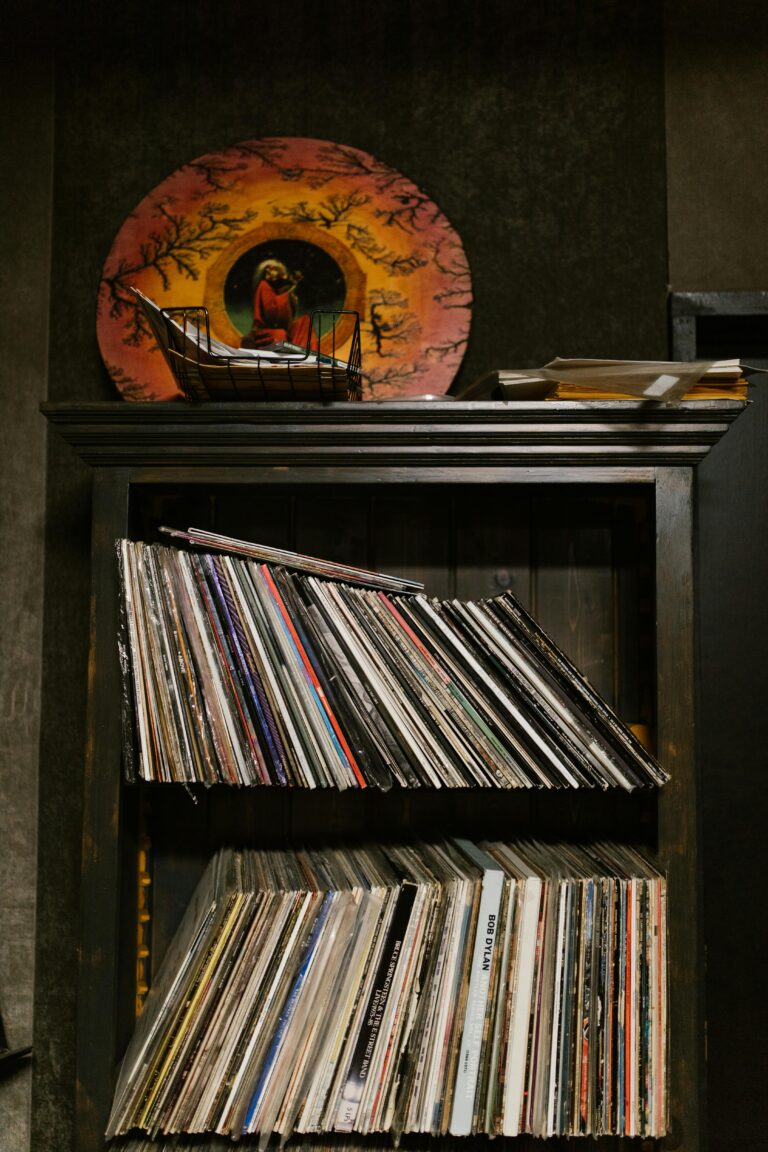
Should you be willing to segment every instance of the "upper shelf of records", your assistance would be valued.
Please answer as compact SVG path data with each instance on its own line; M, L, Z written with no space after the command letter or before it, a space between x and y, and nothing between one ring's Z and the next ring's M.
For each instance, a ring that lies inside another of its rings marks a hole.
M233 553L247 551L249 546L205 533L203 539L221 549L216 553L120 540L118 550L124 626L120 648L123 673L125 760L129 776L158 782L260 784L305 787L557 788L561 787L636 788L663 784L668 776L511 592L485 601L438 600L415 592L382 590L380 575L346 569L347 580L327 579L334 567L305 557L282 556L288 567ZM179 533L194 545L197 532Z
M698 463L746 406L745 400L715 400L669 404L647 401L463 402L445 399L393 402L208 404L123 402L42 404L42 411L85 462L97 467L195 467L195 471L216 466L314 469L315 474L344 481L344 468L365 472L406 466L425 479L441 479L441 469L461 463L470 465L477 478L502 466L537 466L537 478L546 479L545 466L648 466ZM269 481L279 483L282 475L272 470Z

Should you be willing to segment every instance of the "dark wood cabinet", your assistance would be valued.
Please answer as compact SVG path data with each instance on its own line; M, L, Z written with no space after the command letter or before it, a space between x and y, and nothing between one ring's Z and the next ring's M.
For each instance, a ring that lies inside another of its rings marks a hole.
M510 836L534 833L581 839L610 835L656 853L668 876L670 908L670 1134L662 1147L699 1149L703 1061L694 710L693 504L696 466L744 407L741 401L710 401L667 406L631 402L533 403L454 403L448 401L314 405L70 404L42 406L47 418L93 470L92 595L88 736L85 766L78 1020L78 1152L101 1149L116 1067L132 1028L136 1007L211 851L227 841L256 844L330 836L388 836L408 831ZM121 767L120 682L116 648L118 597L115 539L156 539L159 525L211 527L220 532L422 579L434 596L485 597L511 587L623 717L653 746L672 779L659 793L438 793L395 791L308 795L296 790L125 785Z

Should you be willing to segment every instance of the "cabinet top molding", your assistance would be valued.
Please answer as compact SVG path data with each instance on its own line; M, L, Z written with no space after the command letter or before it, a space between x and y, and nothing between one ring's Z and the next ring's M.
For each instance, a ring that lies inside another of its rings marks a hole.
M671 405L643 401L519 402L381 402L310 404L246 403L217 404L114 402L88 403L42 403L41 412L87 464L100 468L140 468L261 467L286 469L349 468L379 472L383 469L488 468L528 466L612 467L698 464L748 404L742 400L705 400Z

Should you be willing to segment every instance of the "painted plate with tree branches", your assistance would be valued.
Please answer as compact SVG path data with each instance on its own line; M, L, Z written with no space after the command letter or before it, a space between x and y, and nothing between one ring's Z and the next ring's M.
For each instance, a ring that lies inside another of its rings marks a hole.
M472 297L471 276L462 243L442 211L405 176L368 154L343 144L303 138L276 137L244 142L184 164L145 197L121 227L105 262L98 296L97 333L102 356L120 394L129 400L168 400L181 395L130 289L135 286L162 308L206 306L213 336L231 346L259 347L276 338L302 342L312 310L357 312L360 317L365 400L446 393L464 356L470 328ZM336 354L342 357L352 332L349 318L340 317L333 337Z

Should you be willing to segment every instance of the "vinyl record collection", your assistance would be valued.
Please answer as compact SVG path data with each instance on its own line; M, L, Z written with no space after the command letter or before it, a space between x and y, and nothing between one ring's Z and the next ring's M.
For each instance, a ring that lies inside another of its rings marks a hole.
M664 878L634 850L609 843L590 845L437 840L410 844L280 850L222 849L208 866L152 988L121 1068L107 1135L213 1133L236 1139L248 1134L264 1148L270 1139L322 1133L468 1135L594 1135L661 1136L666 1130L667 1015L666 890Z
M120 541L118 547L122 595L125 762L129 778L163 781L348 788L622 788L627 790L663 784L666 773L510 592L485 601L437 600L415 591L411 582L284 553L267 563L273 552L192 530L179 534L193 549Z

